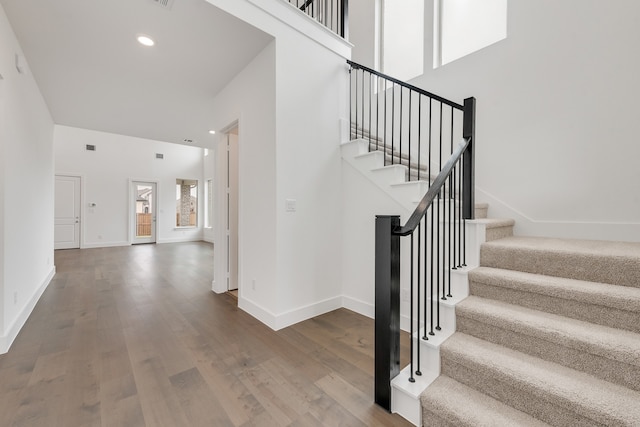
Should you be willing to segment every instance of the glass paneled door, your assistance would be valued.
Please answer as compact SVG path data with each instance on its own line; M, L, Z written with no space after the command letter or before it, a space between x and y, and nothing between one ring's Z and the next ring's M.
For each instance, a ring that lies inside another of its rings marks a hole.
M134 227L132 244L151 243L155 243L156 239L156 183L146 182L132 182L133 204L133 221Z

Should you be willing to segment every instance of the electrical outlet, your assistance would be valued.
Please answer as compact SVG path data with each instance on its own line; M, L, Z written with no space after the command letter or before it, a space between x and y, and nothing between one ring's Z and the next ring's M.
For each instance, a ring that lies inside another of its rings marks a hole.
M401 298L403 302L409 302L410 298L410 293L408 289L401 289Z
M255 290L256 288L256 281L254 278L252 281L252 290Z
M18 300L18 293L16 292L14 292L14 305L17 304Z

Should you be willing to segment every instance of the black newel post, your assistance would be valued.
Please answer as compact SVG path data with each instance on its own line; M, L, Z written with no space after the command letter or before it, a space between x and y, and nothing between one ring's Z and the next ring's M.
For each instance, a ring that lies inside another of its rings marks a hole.
M400 372L400 236L392 234L392 230L400 226L400 216L376 216L375 255L375 389L375 403L390 411L391 403L391 380Z
M464 100L463 119L463 138L470 138L469 146L463 156L463 219L474 219L475 215L475 191L474 174L475 128L476 99L472 97Z

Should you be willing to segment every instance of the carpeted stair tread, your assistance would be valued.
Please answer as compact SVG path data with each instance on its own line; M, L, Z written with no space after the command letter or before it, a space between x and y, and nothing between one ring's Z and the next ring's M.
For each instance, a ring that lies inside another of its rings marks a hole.
M490 218L480 218L473 220L477 223L486 225L486 228L494 228L511 226L515 226L515 221L512 219Z
M575 370L458 332L451 336L441 347L442 373L500 400L516 409L524 411L537 418L555 425L624 425L635 426L640 425L640 393Z
M606 283L625 286L640 287L640 243L599 241L512 236L483 244L481 248L480 265L490 267L501 268L553 276Z
M470 296L456 306L456 313L462 316L470 317L521 333L532 336L542 337L559 345L570 347L640 367L640 334L607 327L544 312L525 308L502 302L474 296Z
M522 412L512 408L500 402L446 376L440 375L421 396L422 408L427 411L423 414L423 426L430 426L434 415L445 425L474 427L504 426L543 427L548 425Z
M562 299L570 299L592 304L631 311L640 313L640 288L613 285L606 283L587 281L509 270L481 266L469 272L469 282L478 283L505 288L521 290Z
M503 302L471 296L456 306L457 326L458 331L538 357L591 374L608 381L616 383L640 391L640 334L607 327L521 307Z

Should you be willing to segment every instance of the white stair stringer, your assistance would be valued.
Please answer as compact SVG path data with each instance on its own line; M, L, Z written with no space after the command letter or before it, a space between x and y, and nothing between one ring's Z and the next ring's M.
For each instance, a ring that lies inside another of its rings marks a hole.
M440 346L456 331L455 307L469 295L469 286L468 273L479 265L480 255L480 245L486 241L488 232L490 236L492 227L512 227L513 222L508 220L494 220L481 218L477 220L470 220L466 222L466 266L451 271L451 293L453 297L441 302L440 311L440 323L442 330L438 332L427 341L417 338L425 335L421 325L420 333L414 333L414 350L418 342L420 346L420 364L421 376L414 375L415 382L409 382L411 367L407 365L391 383L391 411L400 415L416 426L422 426L422 412L420 396L435 380L440 374ZM408 319L404 319L404 326L408 326ZM481 207L486 210L485 206Z
M422 393L440 374L440 347L455 331L455 306L467 297L469 293L469 289L467 275L469 268L462 268L451 272L451 293L453 297L440 301L440 319L441 331L434 330L435 335L427 334L431 329L428 320L426 325L422 324L419 331L413 333L414 352L418 344L420 347L419 365L422 375L414 375L415 382L410 382L411 365L406 366L391 382L391 411L400 415L417 426L421 426L422 413L420 399ZM412 369L418 369L417 356ZM431 301L430 296L426 302L430 306ZM424 336L428 336L428 340L423 340ZM428 330L425 335L425 326Z
M487 204L476 205L476 220L468 220L465 225L466 247L465 266L451 271L451 293L453 297L441 302L440 311L440 324L443 328L427 341L417 338L424 335L424 319L421 319L420 331L413 334L414 350L420 344L420 365L422 376L414 375L415 382L409 382L410 366L405 367L391 383L391 411L397 413L417 426L421 426L422 413L420 399L422 393L440 374L440 345L456 331L455 306L469 295L468 272L479 265L480 255L480 245L493 235L491 230L497 227L500 234L507 234L512 231L513 221L486 219ZM428 189L429 183L425 181L406 181L408 167L404 165L397 165L384 166L385 154L381 151L369 151L369 140L358 139L345 143L341 147L343 160L408 211L412 213ZM409 319L404 316L401 320L401 329L409 331ZM440 202L456 206L460 203L455 200L451 202ZM447 224L444 218L441 224ZM430 329L428 322L426 327Z
M368 147L369 141L362 139L357 139L341 145L342 154L342 158L373 183L384 191L397 202L411 212L415 209L414 201L422 198L426 192L429 184L425 181L413 181L407 182L406 177L408 168L403 165L394 165L384 166L384 153L380 151L369 152Z

